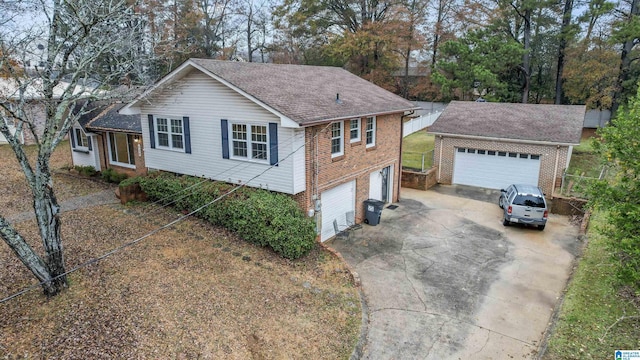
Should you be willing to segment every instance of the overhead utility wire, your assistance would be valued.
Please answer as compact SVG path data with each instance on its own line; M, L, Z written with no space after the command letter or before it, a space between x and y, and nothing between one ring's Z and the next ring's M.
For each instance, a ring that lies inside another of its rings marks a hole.
M108 252L98 257L92 259L58 275L47 281L43 281L29 286L18 292L4 298L0 300L0 304L4 303L28 292L36 288L70 274L106 258L127 248L138 243L143 240L153 235L182 221L188 217L198 212L220 200L233 193L264 174L297 152L305 147L307 143L305 142L275 164L270 166L244 183L236 186L232 189L219 197L200 207L156 229L155 229L140 237L115 248ZM330 123L310 139L310 141L329 127Z

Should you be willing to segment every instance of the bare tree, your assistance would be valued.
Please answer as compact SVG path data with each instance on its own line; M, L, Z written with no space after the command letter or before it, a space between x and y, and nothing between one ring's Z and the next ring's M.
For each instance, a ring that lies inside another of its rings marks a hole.
M237 16L239 16L244 24L244 33L247 50L247 59L249 63L254 61L253 57L255 52L260 50L262 55L262 59L264 63L264 54L262 50L267 36L266 32L268 19L267 8L267 3L264 1L248 0L243 0L237 4Z
M401 96L408 99L409 97L409 71L412 54L415 51L423 47L424 41L424 27L427 16L427 9L429 4L428 0L408 0L406 1L399 1L400 9L398 10L401 29L398 33L399 37L398 46L398 51L403 59L403 67L404 65L403 78L401 84Z
M0 29L0 66L8 78L3 79L5 86L0 93L0 132L12 148L24 174L32 195L33 207L45 256L41 257L7 219L0 215L0 236L22 262L43 285L44 293L48 296L56 295L67 286L63 247L61 235L60 207L54 192L54 182L49 164L52 153L64 138L74 123L85 111L87 100L111 97L113 93L105 91L123 78L142 68L140 56L130 56L140 38L138 31L140 23L135 19L135 13L125 0L102 1L98 0L52 0L47 2L21 3L21 17L33 10L32 19L42 19L43 29L14 29L15 22L5 22ZM34 68L34 73L28 74L24 68L36 41L40 42L41 59ZM37 154L35 159L29 159L21 140L26 132L36 140ZM28 106L42 106L41 119ZM111 60L106 71L101 71L105 57ZM0 12L15 9L2 8ZM16 128L10 132L9 124ZM0 8L6 3L0 1Z

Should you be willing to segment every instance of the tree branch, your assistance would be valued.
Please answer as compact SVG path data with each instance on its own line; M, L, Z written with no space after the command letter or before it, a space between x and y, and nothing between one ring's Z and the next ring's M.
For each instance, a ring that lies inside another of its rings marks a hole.
M619 323L625 320L634 319L640 319L640 315L633 315L631 316L623 316L619 318L612 324L608 327L602 337L599 338L599 341L603 343L604 339L609 331Z

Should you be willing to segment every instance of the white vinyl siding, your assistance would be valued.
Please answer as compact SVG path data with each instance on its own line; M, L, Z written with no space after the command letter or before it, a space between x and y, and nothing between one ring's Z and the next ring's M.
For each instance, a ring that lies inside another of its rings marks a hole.
M222 140L221 119L227 119L229 123L254 125L268 127L268 123L280 123L280 118L208 76L195 70L182 79L153 96L150 102L141 108L142 114L143 139L146 167L234 183L245 183L261 173L270 166L268 161L247 162L239 159L224 159L222 152ZM297 152L249 183L247 185L290 194L295 194L305 190L304 131L278 126L277 132L279 159L283 159L298 148ZM175 151L166 151L150 148L148 121L146 121L148 113L160 117L164 114L178 114L189 117L191 154ZM228 138L231 147L232 135L229 129Z
M92 150L88 150L88 147L83 150L79 151L72 151L74 150L78 150L77 143L75 149L70 141L70 145L72 148L71 154L72 156L72 161L74 166L90 166L94 167L97 171L101 171L100 160L99 153L96 146L92 146ZM91 139L93 144L98 144L95 137Z

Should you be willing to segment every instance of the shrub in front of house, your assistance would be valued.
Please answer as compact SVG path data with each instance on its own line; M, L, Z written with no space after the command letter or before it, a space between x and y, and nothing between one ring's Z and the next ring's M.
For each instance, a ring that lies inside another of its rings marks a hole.
M101 173L101 178L105 181L118 184L124 180L128 178L129 177L125 174L119 173L114 170L115 169L110 168L103 170Z
M260 189L243 187L237 188L233 185L187 176L181 176L165 173L156 173L139 179L140 186L150 199L166 205L171 204L178 210L189 212L202 208L196 215L215 225L224 227L234 232L246 241L262 246L268 246L285 258L295 259L304 255L314 247L316 235L314 223L300 209L295 201L289 196Z
M89 166L76 165L74 168L80 175L90 177L95 176L97 173L95 167L89 165Z

